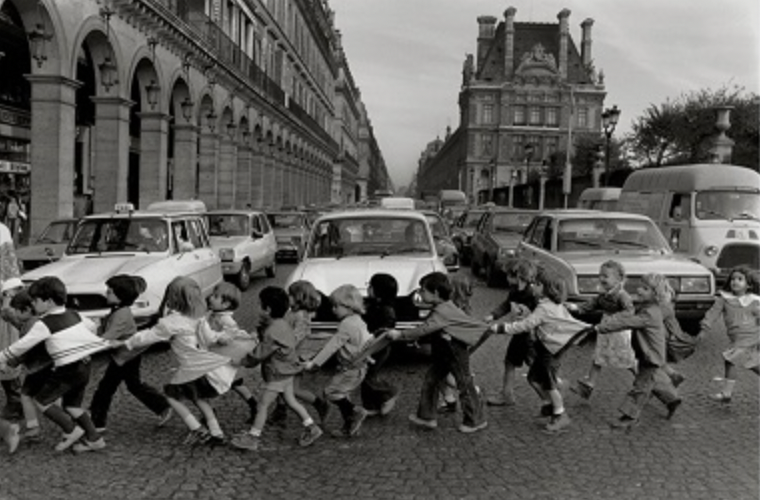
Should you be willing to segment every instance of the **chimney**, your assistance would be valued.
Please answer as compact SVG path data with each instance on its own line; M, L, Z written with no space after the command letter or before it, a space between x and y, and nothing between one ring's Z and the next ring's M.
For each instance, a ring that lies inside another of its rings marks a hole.
M481 16L476 19L479 25L479 34L477 44L477 72L482 71L483 62L494 38L496 18L493 16Z
M514 23L514 19L516 12L516 8L510 7L504 12L505 20L505 76L507 81L511 80L514 72L514 38L515 32Z
M592 44L591 29L594 23L594 19L588 18L581 23L582 31L582 36L581 57L583 66L587 67L591 64L592 60L591 50Z
M560 77L567 80L568 74L568 46L569 30L568 19L571 13L571 11L567 9L563 9L557 16L559 21L559 35L560 39L559 48L559 68Z

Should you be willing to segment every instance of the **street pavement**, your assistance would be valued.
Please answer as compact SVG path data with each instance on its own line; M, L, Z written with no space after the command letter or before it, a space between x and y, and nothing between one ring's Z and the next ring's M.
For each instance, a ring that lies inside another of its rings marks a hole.
M758 433L758 377L741 369L733 402L729 406L713 402L707 396L716 389L710 379L723 373L720 352L728 342L724 334L707 338L696 353L679 367L688 378L680 389L685 402L671 421L666 420L663 406L652 400L644 412L641 425L628 432L613 431L608 425L633 377L623 370L604 370L597 390L588 403L567 391L565 403L573 424L561 435L546 435L541 429L538 400L523 378L518 382L516 407L488 408L488 428L470 436L457 432L461 414L441 415L437 431L419 430L410 426L406 416L414 410L425 366L425 354L402 352L388 368L388 377L402 388L398 404L391 416L366 420L359 436L351 439L329 437L329 431L310 448L299 448L296 442L301 427L294 413L288 416L286 428L266 427L260 452L243 452L232 448L182 445L187 430L176 416L165 428L156 428L155 418L122 387L112 407L106 435L108 446L104 451L79 455L52 451L60 433L45 420L42 443L23 443L14 456L0 450L0 500L73 499L431 499L435 498L575 500L602 499L632 499L747 500L759 498L760 440ZM492 337L472 358L477 384L487 392L499 388L506 337ZM247 408L236 394L228 394L215 401L221 424L228 434L246 428ZM265 285L283 283L291 267L282 265L275 280L256 278L236 316L242 327L252 329L256 321L256 294ZM149 351L143 362L144 379L160 386L166 379L172 362L168 350ZM594 347L587 345L569 351L563 363L563 377L570 382L586 373ZM503 291L478 284L473 301L475 315L483 316L500 301ZM306 386L317 387L327 379L325 373L307 377ZM327 429L339 427L339 414L334 408L327 420ZM260 385L260 377L250 369L245 374L252 387ZM103 370L102 360L97 365L89 395Z

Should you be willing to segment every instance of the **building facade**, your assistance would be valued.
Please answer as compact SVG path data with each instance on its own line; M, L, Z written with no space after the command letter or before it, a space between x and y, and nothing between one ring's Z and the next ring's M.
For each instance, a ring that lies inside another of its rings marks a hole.
M459 128L439 150L448 154L439 154L422 164L417 177L417 192L447 188L457 188L466 192L472 200L493 199L493 190L503 186L513 186L525 183L534 175L545 176L548 159L562 151L568 152L563 174L571 183L572 173L568 165L574 136L581 134L601 134L602 125L601 116L606 94L603 74L596 72L591 54L592 46L591 32L593 20L587 19L581 23L581 45L579 50L570 34L569 24L570 10L564 9L557 15L558 23L530 23L516 22L516 8L509 7L500 23L495 16L482 16L478 18L479 29L476 55L468 54L463 66L461 91L459 96L460 118ZM512 200L498 200L508 204Z
M157 200L198 198L210 208L244 207L269 208L330 202L335 163L345 155L344 126L337 118L339 68L348 64L335 56L341 53L333 14L325 0L83 0L75 2L48 0L0 0L0 50L5 54L0 95L0 175L9 170L3 181L27 197L33 235L53 218L110 210L116 202L131 202L138 208Z

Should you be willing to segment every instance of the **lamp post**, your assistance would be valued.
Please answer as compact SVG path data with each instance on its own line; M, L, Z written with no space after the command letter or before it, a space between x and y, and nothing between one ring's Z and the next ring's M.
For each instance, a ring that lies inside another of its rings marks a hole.
M606 187L608 181L610 161L610 157L611 137L617 125L621 111L618 109L617 105L613 105L613 107L604 110L602 114L602 123L605 140L605 157L603 179L602 185Z
M514 206L513 200L514 196L514 186L516 182L518 174L517 170L512 169L510 176L509 191L509 198L508 207L511 208Z
M539 197L539 210L543 210L545 203L545 191L548 171L548 167L545 159L539 168L539 180L540 184Z

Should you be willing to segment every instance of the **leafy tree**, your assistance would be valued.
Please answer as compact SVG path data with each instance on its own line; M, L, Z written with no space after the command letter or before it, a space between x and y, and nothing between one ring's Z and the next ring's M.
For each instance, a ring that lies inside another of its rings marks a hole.
M650 105L633 124L633 132L628 138L631 150L643 166L654 166L710 162L712 141L717 133L716 125L716 107L725 105L734 107L730 114L731 127L726 134L735 141L731 163L758 169L758 145L760 138L758 131L758 106L760 99L757 94L746 92L742 86L724 86L717 90L704 89L681 95L660 105Z
M573 153L571 159L574 177L591 175L596 161L605 162L605 139L597 134L586 134L580 133L573 136ZM621 154L625 143L612 138L610 145L610 152L609 173L616 170L625 169L629 167L627 159ZM549 178L562 178L566 159L566 151L561 150L552 154L549 158L548 166Z

